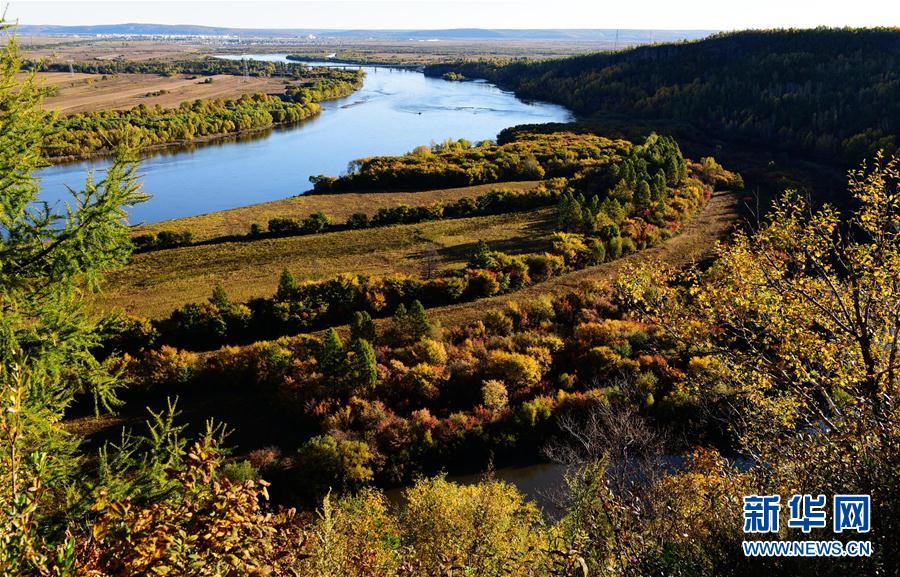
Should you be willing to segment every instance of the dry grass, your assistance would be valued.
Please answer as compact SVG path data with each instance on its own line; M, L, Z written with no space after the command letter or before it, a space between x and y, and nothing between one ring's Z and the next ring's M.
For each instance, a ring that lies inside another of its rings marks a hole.
M212 39L182 40L176 43L154 40L44 36L20 36L20 42L30 58L42 58L52 62L79 61L121 58L128 60L171 59L228 53L294 53L320 59L337 52L341 57L359 59L366 61L417 64L468 59L518 58L523 57L535 59L556 58L611 48L611 43L584 41L522 40L509 39L488 41L449 39L436 43L424 43L414 40L372 39L346 39L335 41L321 39L312 45L306 42L272 44L266 40L244 39L239 46Z
M218 43L198 42L194 43L168 42L153 40L132 40L104 38L100 39L88 39L84 37L70 36L20 36L19 41L28 58L35 59L43 59L49 62L84 61L96 59L111 59L120 58L128 60L171 59L217 53Z
M495 249L513 253L539 251L549 247L549 238L555 226L555 214L551 207L528 212L337 232L315 235L210 244L137 254L126 268L111 275L104 294L98 304L105 309L123 309L132 313L155 318L166 316L176 307L208 298L215 284L221 282L232 299L241 300L274 294L281 271L286 267L299 279L322 279L344 272L365 273L375 275L395 273L422 274L425 268L455 266L467 259L478 240L485 240Z
M204 240L221 236L246 234L251 223L259 223L264 229L269 219L277 217L301 219L315 212L323 211L333 222L342 223L353 213L364 213L371 217L378 209L406 204L412 206L427 206L440 201L450 202L466 197L473 198L494 189L521 191L531 190L537 186L537 181L512 182L416 192L354 193L301 196L206 214L135 227L135 233L158 232L162 230L191 231L195 240Z
M165 108L177 107L181 102L200 99L235 98L242 95L262 92L274 94L284 92L285 86L283 79L219 75L193 78L189 75L177 75L166 77L154 74L127 74L107 75L77 73L73 74L58 72L43 72L38 74L38 79L44 86L55 88L54 95L44 98L44 108L66 114L104 110L124 110L143 104L149 107L159 105ZM211 78L213 82L205 83L206 78ZM163 94L151 95L158 92Z
M615 279L626 265L652 261L661 262L676 266L683 266L697 261L710 254L717 241L725 240L733 229L739 214L737 193L716 193L706 206L678 235L659 245L613 261L555 277L543 283L530 286L514 293L467 303L463 303L430 309L428 313L431 318L439 321L445 326L452 326L470 322L483 318L486 311L492 308L503 308L510 302L523 302L544 295L560 295L568 293L587 282L609 282Z

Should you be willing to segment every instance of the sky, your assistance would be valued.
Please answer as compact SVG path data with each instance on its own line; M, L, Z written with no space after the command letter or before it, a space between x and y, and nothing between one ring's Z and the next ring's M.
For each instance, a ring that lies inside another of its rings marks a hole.
M7 18L26 24L84 25L127 23L187 24L247 28L385 29L508 28L569 28L676 29L729 30L751 28L838 26L900 26L900 0L855 0L851 2L825 1L753 0L738 2L731 0L437 0L397 1L372 0L290 1L121 1L82 1L0 0L0 5L7 5Z

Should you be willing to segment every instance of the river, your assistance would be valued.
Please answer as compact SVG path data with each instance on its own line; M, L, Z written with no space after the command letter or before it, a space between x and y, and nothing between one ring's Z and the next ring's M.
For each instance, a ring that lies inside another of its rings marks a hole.
M455 82L426 77L420 72L382 67L363 66L366 76L363 87L348 97L325 103L321 114L302 123L245 136L158 150L146 154L139 169L145 192L153 196L149 201L130 209L131 223L150 223L285 198L310 190L309 177L320 174L340 175L351 160L367 156L403 154L422 144L462 138L474 141L494 138L502 129L519 124L569 121L572 115L564 108L553 104L521 101L512 94L486 82ZM48 167L38 172L41 182L41 199L56 205L71 198L67 187L81 189L88 171L95 170L98 179L110 160L98 158ZM286 61L285 54L244 55L259 60Z

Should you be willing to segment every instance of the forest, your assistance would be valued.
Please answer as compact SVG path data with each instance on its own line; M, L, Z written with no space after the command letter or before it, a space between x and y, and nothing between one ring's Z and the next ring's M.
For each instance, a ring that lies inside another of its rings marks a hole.
M299 280L285 267L273 296L241 302L217 284L205 302L188 304L157 320L106 312L96 305L111 277L128 265L137 244L126 211L143 201L135 139L119 139L111 168L76 191L65 214L40 204L37 173L60 132L40 106L43 93L32 77L20 77L21 60L14 36L0 55L0 482L0 577L260 576L295 577L712 577L896 575L900 562L900 157L886 149L872 152L846 175L847 208L812 203L804 193L785 189L765 214L745 214L726 238L679 264L658 258L662 247L683 235L724 195L751 203L743 177L711 156L686 159L676 138L653 133L637 140L614 139L577 126L506 131L494 142L446 141L399 156L359 159L344 176L314 178L317 193L344 199L350 187L364 193L498 182L496 191L437 205L383 208L370 220L353 215L344 225L364 233L481 211L545 210L553 216L551 241L500 250L478 241L461 264L410 275L341 274L324 280ZM804 532L790 525L786 506L775 534L745 534L742 503L747 495L871 495L871 528L835 533L830 525ZM743 554L742 542L769 539L871 540L871 556L754 558ZM260 95L222 103L189 103L171 112L188 124L259 114L274 119L286 106L313 107L314 100ZM564 469L549 511L495 473L494 464L551 462ZM329 216L318 212L301 221L274 217L238 242L263 243L262 235L314 237L332 234ZM708 42L772 36L770 71L756 79L758 89L781 71L785 32L726 35ZM161 231L137 248L172 251L192 242L191 230ZM444 324L435 320L442 305L478 302L477 319ZM116 112L150 134L167 122L151 110ZM452 482L447 473L475 464L487 472L470 482ZM204 417L227 403L238 406L239 424ZM822 109L849 93L822 80ZM504 193L501 185L525 178L535 186ZM238 450L232 439L276 437ZM860 42L878 42L879 30L860 32ZM543 90L566 85L562 78L547 77ZM522 66L558 70L554 62ZM661 49L656 46L597 59Z
M900 129L900 32L895 28L746 31L719 34L699 41L639 47L622 51L535 62L521 60L448 63L426 66L425 73L439 78L451 72L467 78L486 78L525 97L563 104L583 117L614 115L686 123L689 128L724 139L804 153L852 166L882 149L890 153L898 149L897 134Z

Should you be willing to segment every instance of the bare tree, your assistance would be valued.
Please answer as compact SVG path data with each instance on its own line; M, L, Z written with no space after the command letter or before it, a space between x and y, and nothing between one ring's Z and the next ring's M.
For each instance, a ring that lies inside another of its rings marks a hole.
M544 453L549 459L566 467L565 484L547 497L559 507L567 511L581 534L588 536L570 546L580 559L604 559L618 565L623 575L641 545L628 537L640 533L639 527L662 512L665 497L659 494L660 481L672 464L666 460L667 434L649 423L638 411L640 395L631 381L619 379L609 384L617 393L610 396L608 402L598 403L585 412L569 413L558 418L559 435L544 447Z

